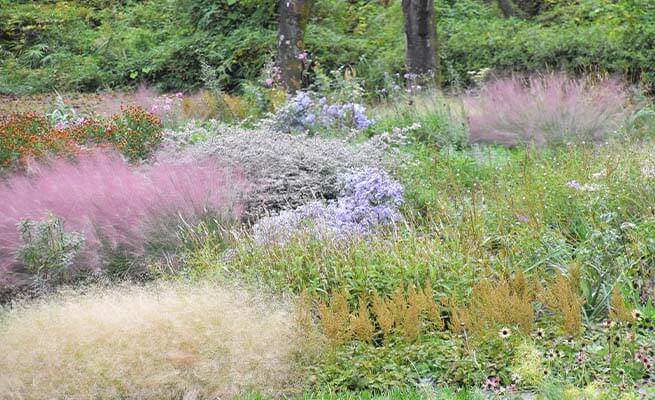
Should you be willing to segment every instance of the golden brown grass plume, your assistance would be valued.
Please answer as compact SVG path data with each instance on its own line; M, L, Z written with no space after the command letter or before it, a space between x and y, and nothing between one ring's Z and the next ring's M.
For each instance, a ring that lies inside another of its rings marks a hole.
M452 298L449 306L451 313L451 329L458 332L465 329L469 333L480 336L497 332L497 328L502 326L515 327L524 333L529 333L535 319L533 304L535 297L522 272L520 271L513 277L507 276L496 281L484 280L474 286L467 305L463 305Z

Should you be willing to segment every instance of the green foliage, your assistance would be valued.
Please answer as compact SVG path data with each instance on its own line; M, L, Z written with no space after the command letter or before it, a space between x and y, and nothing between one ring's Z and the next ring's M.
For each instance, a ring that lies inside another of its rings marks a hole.
M70 270L84 243L84 236L79 233L65 231L63 220L51 214L46 220L22 220L19 225L19 231L21 239L24 243L18 250L16 255L17 259L34 278L38 287L43 287L58 283L64 283L69 281L72 274Z
M462 149L468 144L468 134L460 106L438 92L426 91L416 96L393 96L380 105L377 110L380 116L370 130L370 134L374 134L397 131L407 137L408 141L441 148Z
M227 91L238 90L242 82L258 80L262 69L275 51L277 23L277 2L272 0L186 0L182 1L162 0L111 2L101 0L67 2L9 2L0 12L0 93L46 92L54 89L91 90L107 86L118 88L149 81L161 89L191 89L200 86L201 61L221 70L218 79ZM655 77L653 5L647 0L551 2L546 7L531 1L517 2L528 14L541 13L535 18L502 18L497 9L477 0L437 2L438 29L440 41L441 81L451 87L472 83L470 72L490 67L498 72L555 70L620 73L652 91ZM312 59L328 71L346 65L354 67L368 89L384 87L385 74L404 71L404 45L401 2L324 0L315 3L305 37L305 46Z
M122 113L115 116L111 121L111 125L107 127L104 133L106 140L113 144L127 156L131 160L143 160L152 155L162 141L162 124L156 117L143 109L139 107L127 107L122 110Z

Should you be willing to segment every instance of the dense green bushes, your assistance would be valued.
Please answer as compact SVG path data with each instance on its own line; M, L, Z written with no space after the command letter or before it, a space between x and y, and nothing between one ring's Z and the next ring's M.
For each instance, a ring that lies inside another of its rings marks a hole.
M276 2L187 0L180 2L157 0L134 2L77 1L65 2L13 2L3 0L0 12L0 93L44 92L54 89L79 90L132 86L143 81L153 83L162 89L190 89L200 85L201 62L205 61L218 70L220 83L229 90L238 90L241 83L258 79L265 64L275 52ZM514 17L504 20L498 10L477 0L437 3L438 27L440 42L441 78L444 84L457 86L471 83L469 72L489 67L500 72L560 69L572 72L595 71L622 74L652 90L655 83L654 55L655 35L653 6L648 0L610 2L586 0L570 4L563 2L530 19ZM402 72L404 64L404 41L400 2L354 1L322 0L317 2L304 40L311 58L328 70L349 64L354 67L369 89L382 87L385 79L384 72Z

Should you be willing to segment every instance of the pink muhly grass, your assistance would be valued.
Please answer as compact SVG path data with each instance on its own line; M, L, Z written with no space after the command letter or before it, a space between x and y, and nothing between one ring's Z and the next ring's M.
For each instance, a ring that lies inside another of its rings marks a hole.
M619 128L626 117L629 94L619 81L610 79L594 82L588 79L570 79L561 73L521 79L516 77L497 80L486 84L479 93L467 96L464 101L468 116L471 142L488 142L512 145L527 143L542 145L547 143L567 141L602 141Z
M233 217L240 213L238 202L241 190L245 188L244 182L239 175L210 159L193 162L179 163L167 160L163 160L153 165L134 168L119 156L98 152L81 156L75 163L59 159L40 165L35 176L15 175L0 183L0 198L3 204L0 210L0 291L15 280L12 273L20 266L15 258L16 251L22 245L16 225L23 219L44 219L51 213L63 219L66 230L83 233L86 240L82 256L83 268L97 272L103 269L101 251L107 244L111 247L127 246L132 254L139 256L143 254L149 229L167 219L184 218L187 222L197 220L211 211L225 217Z

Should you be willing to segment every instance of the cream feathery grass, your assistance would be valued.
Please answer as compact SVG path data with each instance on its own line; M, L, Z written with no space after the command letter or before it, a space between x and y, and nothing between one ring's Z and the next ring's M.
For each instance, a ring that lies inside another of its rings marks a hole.
M52 398L81 399L130 398L146 399L201 398L228 398L247 391L280 393L297 385L297 353L300 349L300 333L296 326L296 309L292 304L267 298L239 288L227 288L211 283L194 284L168 283L142 287L126 286L110 289L96 288L83 292L62 292L45 299L16 305L3 311L0 317L0 391L3 399L41 399Z

